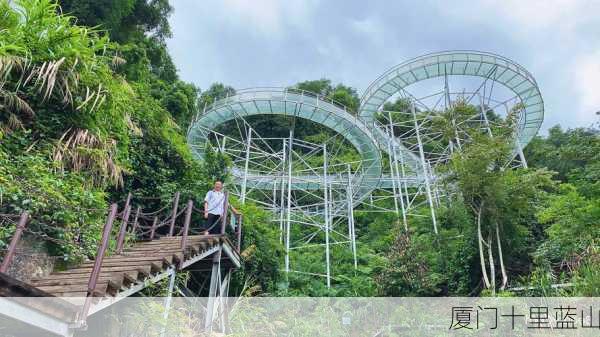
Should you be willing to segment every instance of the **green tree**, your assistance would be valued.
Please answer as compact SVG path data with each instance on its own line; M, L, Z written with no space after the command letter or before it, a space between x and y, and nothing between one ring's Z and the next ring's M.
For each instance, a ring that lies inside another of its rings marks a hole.
M551 173L541 170L511 170L505 168L511 154L512 143L507 141L508 137L497 133L493 138L483 135L478 137L461 151L454 154L446 172L446 180L449 187L454 185L458 191L458 195L470 210L477 226L477 236L480 264L480 269L485 287L495 291L496 287L496 266L500 269L502 279L500 289L505 289L508 282L508 275L504 257L508 255L518 260L527 259L526 252L521 248L526 247L527 239L530 235L531 223L534 219L536 205L542 205L545 197L545 191L553 188Z
M204 91L200 97L200 107L202 108L207 107L214 103L214 102L229 96L235 95L235 90L231 87L225 85L221 83L214 83L205 91Z
M557 172L557 178L563 182L568 182L576 186L586 196L600 197L600 130L593 128L586 129L580 128L563 131L558 125L550 129L547 138L537 136L525 150L526 157L530 166L541 167Z
M320 80L304 81L296 84L293 88L308 91L335 101L344 107L347 108L350 113L356 114L360 104L360 100L355 89L340 83L335 86L331 85L331 80L327 79L320 79Z
M168 22L168 18L173 9L167 0L60 0L60 4L64 13L68 13L78 18L78 24L93 27L97 26L101 29L108 31L112 40L119 42L125 42L129 41L134 37L138 38L146 34L150 34L161 41L171 36L171 30Z

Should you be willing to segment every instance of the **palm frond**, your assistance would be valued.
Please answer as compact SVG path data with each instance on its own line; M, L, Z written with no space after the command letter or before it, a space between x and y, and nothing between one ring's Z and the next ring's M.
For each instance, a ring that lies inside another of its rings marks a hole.
M35 114L33 110L30 106L25 100L18 96L18 94L10 91L0 90L0 103L4 110L5 110L12 114L17 113L24 114L29 117L33 117Z
M53 158L55 162L59 163L61 169L68 168L77 172L91 172L96 184L101 184L105 182L109 182L116 186L122 186L124 170L114 159L116 148L116 141L110 139L104 140L86 129L68 129L61 137L56 144L53 154Z

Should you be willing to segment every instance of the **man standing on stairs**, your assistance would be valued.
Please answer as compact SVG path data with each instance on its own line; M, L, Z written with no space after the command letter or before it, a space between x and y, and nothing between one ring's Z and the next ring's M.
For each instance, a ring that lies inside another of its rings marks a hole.
M204 234L220 234L221 226L219 225L221 217L224 212L225 193L222 190L223 185L222 182L217 180L214 185L213 190L208 191L204 200L204 215L205 221L205 230Z

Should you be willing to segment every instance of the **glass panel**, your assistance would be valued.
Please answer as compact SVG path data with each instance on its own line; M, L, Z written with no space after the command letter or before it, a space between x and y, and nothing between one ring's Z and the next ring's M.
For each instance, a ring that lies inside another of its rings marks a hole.
M531 94L534 89L534 88L529 81L525 81L512 89L517 93L521 95L528 96Z
M509 80L508 84L506 85L514 89L515 87L525 80L526 80L523 76L519 74L519 75Z
M285 107L284 102L278 101L273 101L272 100L271 105L272 110L274 113L285 114L286 110Z
M242 103L244 107L249 114L254 114L258 112L256 108L256 107L252 101L248 102L244 102Z
M269 102L264 100L259 100L255 101L255 103L257 106L259 111L262 112L268 112L270 111Z
M540 96L538 92L538 94L531 96L525 100L526 104L529 105L533 105L542 103L541 94Z
M399 77L407 84L405 85L409 85L411 84L415 81L413 76L409 73L404 73Z
M482 64L478 62L469 62L467 66L466 74L475 75L478 73L478 70Z
M506 83L509 80L514 76L517 74L513 71L509 69L505 71L504 72L497 80L498 81L502 83ZM498 69L500 70L498 71L504 71L502 70Z
M426 68L427 74L428 72L429 77L435 77L439 75L439 69L437 64L433 64L435 65L428 65Z
M388 84L384 85L382 89L387 92L389 93L393 93L397 91L397 90L392 84L386 83Z
M452 72L450 73L457 75L461 75L465 73L465 68L467 64L466 62L458 61L460 62L455 62L453 63Z
M412 70L413 74L417 77L418 80L423 80L427 78L427 74L424 69L425 68L418 68Z

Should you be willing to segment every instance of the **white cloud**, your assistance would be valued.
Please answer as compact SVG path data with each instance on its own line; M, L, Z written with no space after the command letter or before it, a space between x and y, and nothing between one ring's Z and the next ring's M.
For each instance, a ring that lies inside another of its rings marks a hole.
M382 32L384 28L383 27L381 21L374 18L366 18L358 20L352 20L351 25L355 30L361 33L368 34L377 34Z
M278 36L284 33L286 26L306 26L309 24L313 11L320 1L316 0L288 0L284 1L274 0L222 0L222 6L231 24L242 25L246 26L250 29L254 29L258 32L262 34Z
M596 111L600 111L600 49L594 53L579 57L575 63L575 72L574 79L579 97L579 113L576 114L577 122L590 122L596 118L595 113Z
M371 42L382 46L385 38L386 30L382 23L382 20L375 17L368 17L363 19L353 20L350 21L350 27L355 31L361 35L360 38L367 42Z
M487 8L502 16L509 18L519 24L523 28L543 28L551 25L555 28L571 28L577 21L575 16L582 16L595 15L595 13L590 13L589 8L590 2L586 1L564 0L529 0L525 1L519 0L505 0L501 1L495 0L485 0L484 3ZM561 24L558 26L554 26L554 24Z

